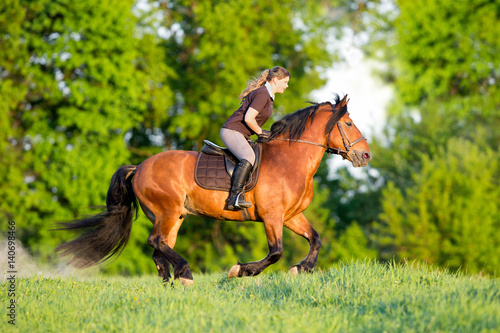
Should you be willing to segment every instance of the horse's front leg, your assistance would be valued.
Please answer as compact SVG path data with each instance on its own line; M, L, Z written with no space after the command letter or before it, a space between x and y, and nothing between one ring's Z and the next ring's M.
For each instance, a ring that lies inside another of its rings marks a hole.
M259 274L266 268L272 264L276 263L281 257L283 252L282 238L283 228L283 222L282 218L275 215L274 217L263 218L269 247L269 253L263 260L243 264L239 263L231 268L228 274L228 278L248 276L254 276Z
M285 221L284 225L291 230L297 234L307 239L310 245L310 250L306 258L290 269L290 273L295 275L296 274L304 272L312 272L316 265L319 252L321 247L321 243L319 234L315 231L302 213L297 215L289 220Z

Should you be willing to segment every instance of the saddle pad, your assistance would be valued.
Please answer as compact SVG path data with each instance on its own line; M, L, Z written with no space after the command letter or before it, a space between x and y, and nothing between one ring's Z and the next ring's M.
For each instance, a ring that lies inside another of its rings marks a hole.
M204 189L224 191L229 191L231 186L231 179L226 170L225 161L225 157L221 155L208 155L200 151L195 170L195 180L198 185ZM258 166L253 169L248 181L245 186L245 192L249 191L256 186L260 167Z

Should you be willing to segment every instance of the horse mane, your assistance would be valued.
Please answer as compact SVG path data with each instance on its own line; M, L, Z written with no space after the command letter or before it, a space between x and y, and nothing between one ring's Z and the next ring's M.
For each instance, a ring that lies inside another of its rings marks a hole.
M335 105L330 102L316 103L310 102L312 105L288 115L287 115L280 120L274 123L271 128L271 138L275 138L281 135L285 136L291 141L299 140L303 134L308 120L311 119L311 123L312 123L317 112L322 105L329 105L332 111L332 115L328 121L325 128L325 135L332 131L335 125L344 115L347 111L347 105L337 108L341 100L338 94L334 94Z

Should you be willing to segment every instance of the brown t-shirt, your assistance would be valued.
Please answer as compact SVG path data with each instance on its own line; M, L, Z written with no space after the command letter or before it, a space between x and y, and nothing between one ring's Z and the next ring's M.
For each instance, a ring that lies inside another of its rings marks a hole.
M243 134L249 140L251 135L256 133L248 127L244 119L247 111L251 106L254 109L259 112L256 118L257 123L261 128L271 116L273 109L273 101L265 85L249 93L241 105L239 109L234 112L225 123L222 127L238 131Z

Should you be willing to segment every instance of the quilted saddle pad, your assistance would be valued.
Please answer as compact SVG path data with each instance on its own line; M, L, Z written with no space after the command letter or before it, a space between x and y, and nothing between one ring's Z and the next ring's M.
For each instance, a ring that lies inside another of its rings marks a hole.
M227 165L234 164L234 158L229 158L229 161L226 161L226 155L218 155L207 154L202 151L199 153L195 171L195 181L200 187L211 190L229 191L231 186L231 177L228 173ZM260 169L261 151L260 144L256 150L256 162L247 182L245 186L245 191L247 192L253 189L257 183Z

